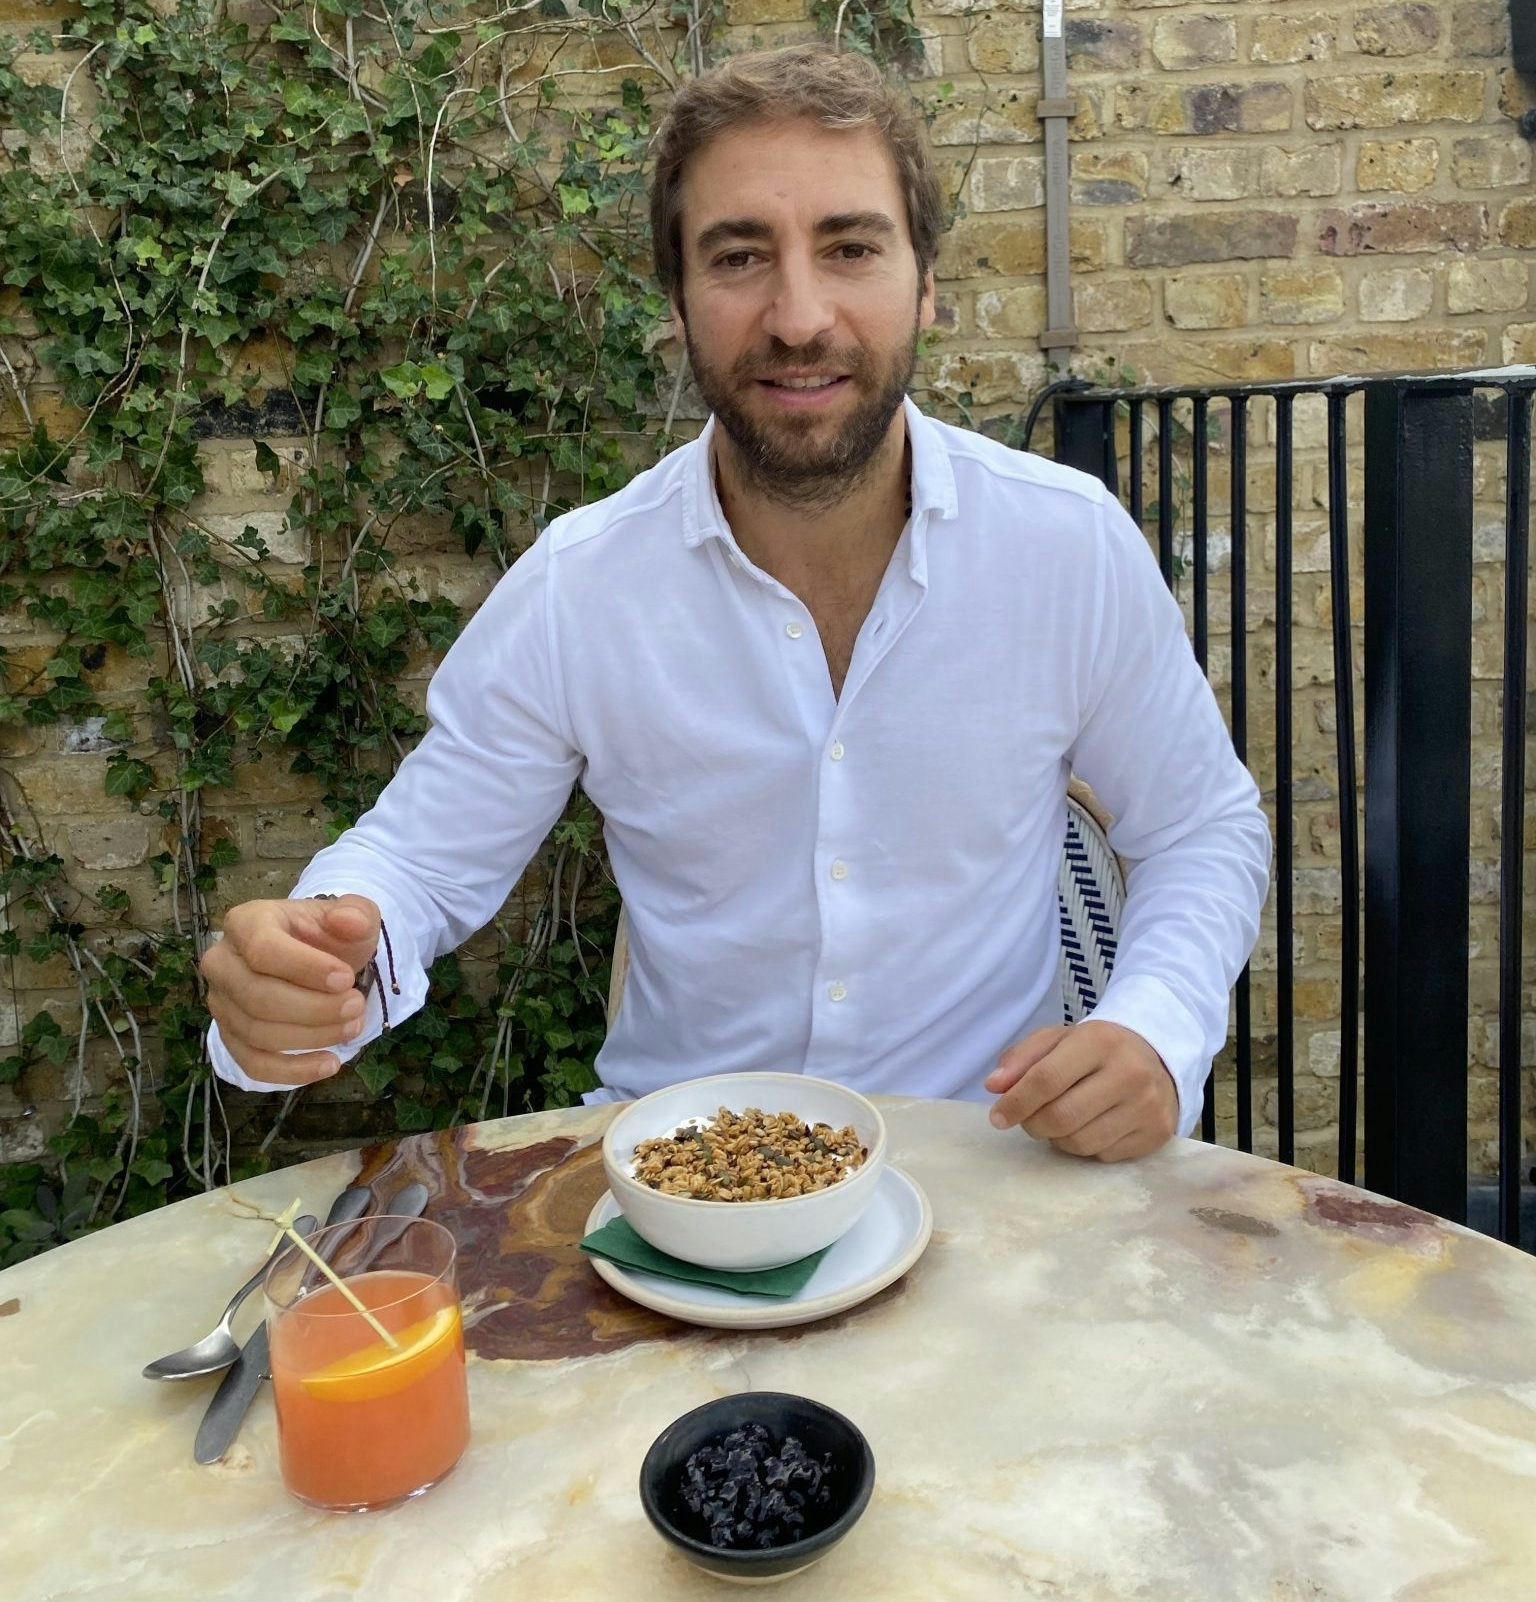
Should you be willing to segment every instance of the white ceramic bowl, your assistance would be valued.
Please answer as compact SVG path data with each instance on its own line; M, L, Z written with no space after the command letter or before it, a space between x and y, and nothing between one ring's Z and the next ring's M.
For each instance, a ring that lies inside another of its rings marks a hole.
M627 1106L609 1126L603 1141L603 1163L610 1190L631 1227L652 1246L684 1261L718 1269L749 1270L779 1266L830 1245L851 1228L873 1198L886 1158L886 1129L880 1113L866 1097L833 1082L795 1074L747 1072L687 1081L655 1092ZM671 1135L690 1120L711 1120L722 1106L740 1114L752 1106L769 1115L788 1111L808 1123L823 1122L835 1128L852 1125L869 1154L859 1168L827 1188L799 1196L753 1202L716 1202L662 1193L634 1179L635 1147L644 1140Z

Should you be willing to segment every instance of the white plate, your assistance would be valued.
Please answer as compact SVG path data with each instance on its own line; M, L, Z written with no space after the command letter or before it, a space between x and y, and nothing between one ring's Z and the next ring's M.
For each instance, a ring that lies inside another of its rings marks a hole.
M874 1198L854 1226L829 1249L804 1287L790 1298L766 1298L639 1272L592 1254L588 1261L612 1288L639 1304L681 1321L717 1328L771 1329L811 1322L847 1310L877 1293L907 1272L925 1249L932 1231L932 1212L927 1198L915 1181L898 1169L887 1164L878 1183ZM605 1191L586 1221L585 1233L593 1232L621 1213L612 1193Z

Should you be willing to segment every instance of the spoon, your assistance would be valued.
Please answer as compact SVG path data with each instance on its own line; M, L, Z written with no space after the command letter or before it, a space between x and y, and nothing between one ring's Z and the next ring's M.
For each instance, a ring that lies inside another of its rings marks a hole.
M232 1319L242 1303L263 1281L271 1261L283 1251L288 1243L283 1239L277 1245L267 1263L235 1292L215 1329L198 1342L152 1361L142 1371L144 1377L159 1380L181 1380L216 1372L229 1367L240 1355L241 1347L232 1335ZM314 1230L317 1221L314 1215L304 1214L294 1220L293 1229L306 1237Z

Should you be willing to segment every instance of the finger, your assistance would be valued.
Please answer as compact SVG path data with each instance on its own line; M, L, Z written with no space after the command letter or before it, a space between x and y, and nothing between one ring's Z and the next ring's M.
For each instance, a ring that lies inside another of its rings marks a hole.
M330 1029L332 1040L341 1038L342 1027L362 1017L365 1005L361 993L355 989L343 994L315 991L282 980L248 972L238 978L217 984L218 996L237 1026L243 1020Z
M999 1129L1027 1123L1040 1110L1099 1067L1100 1059L1098 1047L1092 1036L1080 1037L1067 1030L1056 1046L1033 1064L1020 1080L995 1103L989 1115L991 1123Z
M299 1086L332 1077L340 1068L340 1059L331 1052L313 1052L292 1056L276 1052L264 1051L250 1045L225 1039L225 1044L238 1064L249 1077L270 1084Z
M303 1026L280 1020L275 1021L253 1020L222 1009L213 1013L223 1036L231 1035L243 1043L264 1052L307 1051L337 1046L353 1039L361 1032L361 1024L354 1022L339 1026Z
M984 1081L984 1089L999 1094L1011 1089L1032 1066L1051 1051L1069 1033L1069 1026L1057 1025L1039 1029L1009 1047L1001 1054L997 1065Z
M1056 1149L1080 1157L1099 1157L1117 1145L1139 1133L1141 1126L1134 1107L1121 1102L1100 1112L1062 1135L1045 1136Z
M318 909L317 934L326 943L323 948L340 957L355 971L373 955L379 941L380 921L377 906L361 897L349 896L334 902L328 901L312 903Z
M1020 1121L1024 1129L1034 1138L1055 1142L1076 1137L1100 1119L1126 1103L1125 1098L1117 1094L1114 1076L1102 1067L1097 1067L1061 1094ZM1115 1131L1115 1139L1135 1122L1135 1108L1131 1105L1123 1127Z
M354 970L343 960L291 932L289 928L276 920L266 919L250 928L237 924L234 911L226 921L226 943L236 947L231 956L241 960L254 973L282 980L308 990L336 994L355 987Z
M1159 1130L1142 1127L1093 1155L1097 1160L1106 1164L1138 1159L1160 1149L1167 1141Z

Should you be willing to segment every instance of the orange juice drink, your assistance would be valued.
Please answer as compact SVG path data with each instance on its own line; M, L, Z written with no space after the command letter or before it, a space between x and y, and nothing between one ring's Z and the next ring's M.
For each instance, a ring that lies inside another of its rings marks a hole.
M283 1480L290 1492L307 1503L325 1508L357 1510L382 1507L420 1493L445 1476L462 1455L468 1440L468 1409L460 1310L453 1274L453 1240L441 1226L416 1219L376 1261L368 1250L369 1235L382 1223L398 1226L404 1221L373 1218L319 1232L310 1242L330 1262L325 1236L336 1236L336 1266L347 1286L394 1342L385 1339L338 1288L309 1266L281 1258L267 1281L271 1356Z

